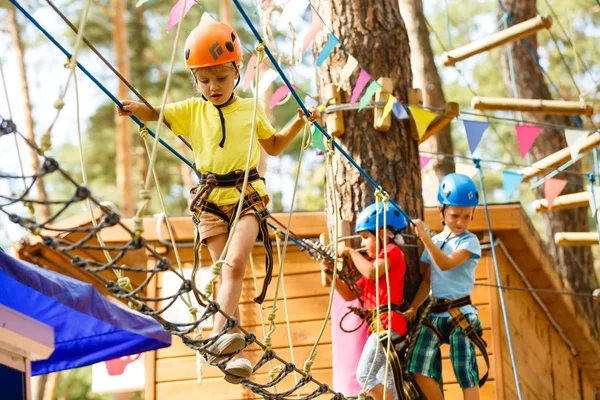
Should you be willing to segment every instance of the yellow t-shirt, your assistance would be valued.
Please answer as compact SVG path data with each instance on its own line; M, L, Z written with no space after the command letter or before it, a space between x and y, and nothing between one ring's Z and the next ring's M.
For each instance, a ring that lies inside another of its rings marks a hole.
M182 135L189 138L192 146L196 168L203 173L211 172L217 174L224 174L245 168L252 125L254 99L239 98L231 104L221 109L224 117L226 130L226 138L223 148L219 147L222 137L221 122L217 108L211 103L201 98L191 98L184 101L167 104L164 111L164 117L170 124L173 132L177 135ZM257 112L256 129L249 168L258 167L260 154L258 139L266 139L272 136L275 131L266 116L262 107L259 102ZM219 206L234 204L240 200L240 193L235 187L229 188L216 187L207 199ZM261 179L251 184L263 197L266 193L265 184Z

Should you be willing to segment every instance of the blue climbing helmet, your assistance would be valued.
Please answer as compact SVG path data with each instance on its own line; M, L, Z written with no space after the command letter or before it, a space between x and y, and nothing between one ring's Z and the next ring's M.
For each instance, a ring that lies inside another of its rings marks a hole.
M438 191L438 200L441 206L453 206L476 207L478 204L478 190L474 181L469 177L465 175L456 173L452 173L445 176L441 182Z
M383 224L384 220L383 217L384 203L379 203L379 211L377 211L377 204L373 203L363 209L357 217L355 232L358 233L364 231L377 231L376 219L379 212L379 227L383 229ZM399 232L407 227L407 222L398 209L394 206L390 205L386 214L386 218L387 226L393 228Z

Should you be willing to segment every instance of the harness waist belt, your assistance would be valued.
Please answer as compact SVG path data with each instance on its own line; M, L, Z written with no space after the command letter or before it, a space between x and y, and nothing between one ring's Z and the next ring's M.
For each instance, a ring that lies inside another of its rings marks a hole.
M243 182L244 176L244 170L237 170L224 174L215 174L210 172L206 174L200 174L199 184L204 185L208 183L213 185L217 187L235 187ZM256 168L252 168L249 172L248 182L252 182L261 179L261 177L258 172ZM208 177L216 179L216 184Z
M467 305L471 305L472 303L469 295L462 297L453 300L439 299L432 305L430 309L430 313L436 313L434 314L448 312L452 309L459 308Z

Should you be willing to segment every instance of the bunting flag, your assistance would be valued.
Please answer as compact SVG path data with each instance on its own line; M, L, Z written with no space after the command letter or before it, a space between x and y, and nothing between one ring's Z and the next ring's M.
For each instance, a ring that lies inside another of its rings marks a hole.
M308 0L295 0L287 3L283 9L278 20L276 28L281 32L288 32L290 28L290 24L295 20L299 18L297 17L304 14L304 10L308 5Z
M432 159L431 157L421 156L420 157L420 168L422 169L426 167Z
M180 18L182 18L182 10L185 2L185 8L183 13L183 17L185 17L191 8L196 2L192 0L179 0L171 10L169 16L169 22L168 26L167 33L178 23L180 22ZM211 18L208 13L204 13L202 18L207 18Z
M252 55L247 65L244 76L242 88L243 90L247 90L247 89L254 78L254 77L256 73L256 69L257 57L255 53L252 53Z
M305 52L308 48L310 44L313 40L317 33L323 28L324 24L323 20L317 15L313 11L312 16L312 21L311 26L308 32L305 36L303 42L302 52Z
M265 71L258 84L258 92L259 96L262 96L273 82L276 80L279 75L278 74L275 70L269 68L269 69Z
M568 181L560 179L552 178L544 178L544 194L547 200L548 204L547 208L551 212L553 204L557 196L559 196L567 185Z
M311 96L307 94L305 97L304 102L307 108L312 106L316 107L319 105L318 100Z
M350 104L353 105L357 102L359 97L364 89L366 85L371 78L371 77L368 73L368 72L361 68L361 70L355 86L353 90Z
M392 108L392 111L394 115L397 119L410 119L410 117L406 111L405 107L396 99L396 100Z
M505 194L506 200L509 200L511 196L518 187L523 180L525 175L509 171L502 171L502 183Z
M290 93L291 92L287 85L282 85L284 86L279 87L273 94L270 100L269 107L271 109L280 104L280 102L286 98ZM291 86L295 88L294 84Z
M383 125L383 122L387 117L392 110L394 106L394 105L397 101L395 97L388 95L388 100L383 110L383 112L380 119L378 123L379 125Z
M474 121L465 120L463 121L466 133L468 143L472 156L475 151L477 147L481 140L483 134L488 127L490 122Z
M381 85L376 81L372 81L368 87L367 88L364 95L362 97L359 102L359 111L360 111L369 104L372 98L375 94L377 90L381 88Z
M338 39L333 34L329 34L327 41L325 45L319 54L316 61L316 67L320 67L333 51L334 47L340 43Z
M477 175L479 170L472 164L460 163L456 163L455 166L455 172L461 174L465 175L471 178L472 178L476 175Z
M533 145L537 137L543 128L539 126L520 125L516 125L515 128L521 156L524 158L527 154Z
M149 1L150 0L138 0L138 1L135 6L135 7L139 7Z
M409 105L409 108L414 119L416 127L417 127L418 137L421 138L425 135L428 127L433 120L439 116L435 113L431 112L427 110L412 106Z
M338 86L338 90L340 90L342 84L348 81L350 77L358 65L358 61L353 57L350 54L346 63L342 69L340 73L340 77L339 79L340 85Z
M319 151L326 152L327 150L323 141L323 136L316 126L313 126L312 137L312 147L313 147Z
M589 133L588 131L576 130L571 130L567 129L565 132L565 137L566 141L571 153L571 157L574 162L579 154L581 148L584 141L587 137Z

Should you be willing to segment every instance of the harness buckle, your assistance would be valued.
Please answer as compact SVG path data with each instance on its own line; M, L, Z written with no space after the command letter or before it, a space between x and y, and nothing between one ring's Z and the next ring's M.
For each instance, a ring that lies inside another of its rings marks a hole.
M266 221L270 215L270 214L267 208L263 208L259 210L257 210L255 211L256 215L261 222Z

